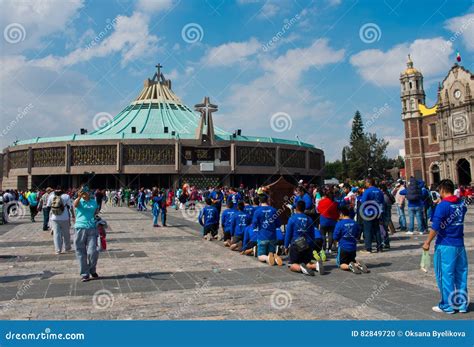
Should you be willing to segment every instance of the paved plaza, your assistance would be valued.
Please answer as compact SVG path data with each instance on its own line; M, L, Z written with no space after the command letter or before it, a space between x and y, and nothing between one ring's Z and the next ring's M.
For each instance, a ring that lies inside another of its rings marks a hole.
M390 252L360 256L370 267L372 273L357 275L337 270L333 257L326 264L326 275L310 277L290 272L286 267L270 267L257 261L254 257L241 255L224 248L221 242L201 240L199 225L195 222L197 212L168 210L169 228L152 228L151 213L137 211L124 207L108 207L104 208L103 217L109 222L108 250L100 253L98 269L100 280L81 283L74 252L55 256L51 233L42 231L40 217L33 225L27 216L10 224L0 226L0 319L50 320L103 319L242 319L250 320L305 319L474 319L472 303L468 314L443 315L432 312L431 308L439 299L432 268L427 274L419 270L422 242L426 236L407 236L403 233L394 234ZM473 260L474 214L471 210L466 217L465 239L469 260ZM469 288L473 288L472 269L469 278Z

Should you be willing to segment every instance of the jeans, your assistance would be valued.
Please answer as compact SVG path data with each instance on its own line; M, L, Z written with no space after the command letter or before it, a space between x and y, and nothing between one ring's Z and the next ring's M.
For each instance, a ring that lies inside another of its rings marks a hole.
M455 310L468 310L468 292L467 288L468 264L465 248L452 246L436 245L434 256L434 268L437 284L441 295L441 299L439 303L439 308L446 312L452 312Z
M162 225L165 226L166 224L166 210L162 209L158 209L156 215L153 215L153 225L158 225L158 219L161 212L161 217Z
M371 251L372 249L372 243L374 238L375 238L377 246L377 250L380 250L382 246L382 243L380 231L380 223L378 218L377 218L373 220L364 220L363 224L364 226L363 232L364 234L364 239L365 247L367 251Z
M43 213L43 229L44 231L48 230L48 226L50 217L50 213L51 207L43 207L42 211Z
M397 213L399 217L399 222L400 230L405 231L407 230L407 226L405 212L404 206L402 207L401 208L398 204L396 205L397 209Z
M423 208L422 206L419 206L415 207L408 207L410 225L409 223L409 231L412 232L414 231L415 215L416 217L418 227L418 231L422 232L426 229L424 229L423 216Z
M51 227L53 231L53 239L56 252L62 252L62 246L64 245L65 252L71 250L70 229L70 224L69 220L59 221L51 220Z
M97 244L99 235L97 228L89 229L82 229L78 228L80 229L76 229L75 246L76 244L76 256L79 262L80 266L80 275L84 277L96 273L96 267L99 255Z
M257 250L258 256L264 255L268 255L270 253L275 253L276 251L276 240L258 240L257 243L258 243Z

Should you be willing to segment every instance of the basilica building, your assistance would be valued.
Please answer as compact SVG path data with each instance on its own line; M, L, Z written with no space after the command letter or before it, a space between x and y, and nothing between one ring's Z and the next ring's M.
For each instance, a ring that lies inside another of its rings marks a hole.
M405 154L406 178L413 176L423 180L429 185L438 183L442 178L448 178L460 185L473 185L472 168L474 161L474 101L472 93L474 92L474 78L471 72L457 63L450 69L443 81L439 83L436 103L432 105L426 105L422 71L416 69L410 56L408 56L407 69L400 74L402 112L405 134Z

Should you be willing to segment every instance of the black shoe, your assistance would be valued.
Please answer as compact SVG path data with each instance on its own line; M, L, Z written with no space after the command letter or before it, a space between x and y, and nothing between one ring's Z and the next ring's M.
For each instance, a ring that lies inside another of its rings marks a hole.
M99 278L99 275L96 273L91 273L91 276L95 279Z
M360 274L363 272L353 263L355 262L351 262L349 265L349 267L350 271L356 274Z
M302 273L309 276L315 276L315 274L313 270L309 268L304 264L300 264L300 268Z
M90 277L88 276L83 276L81 279L82 282L85 282L90 281Z

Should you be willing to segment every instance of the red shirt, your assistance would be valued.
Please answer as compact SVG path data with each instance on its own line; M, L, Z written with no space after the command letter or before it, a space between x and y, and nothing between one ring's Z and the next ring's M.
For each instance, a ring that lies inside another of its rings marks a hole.
M336 202L326 197L324 197L319 201L318 206L318 211L323 217L328 218L334 220L338 220L339 216L338 206Z

